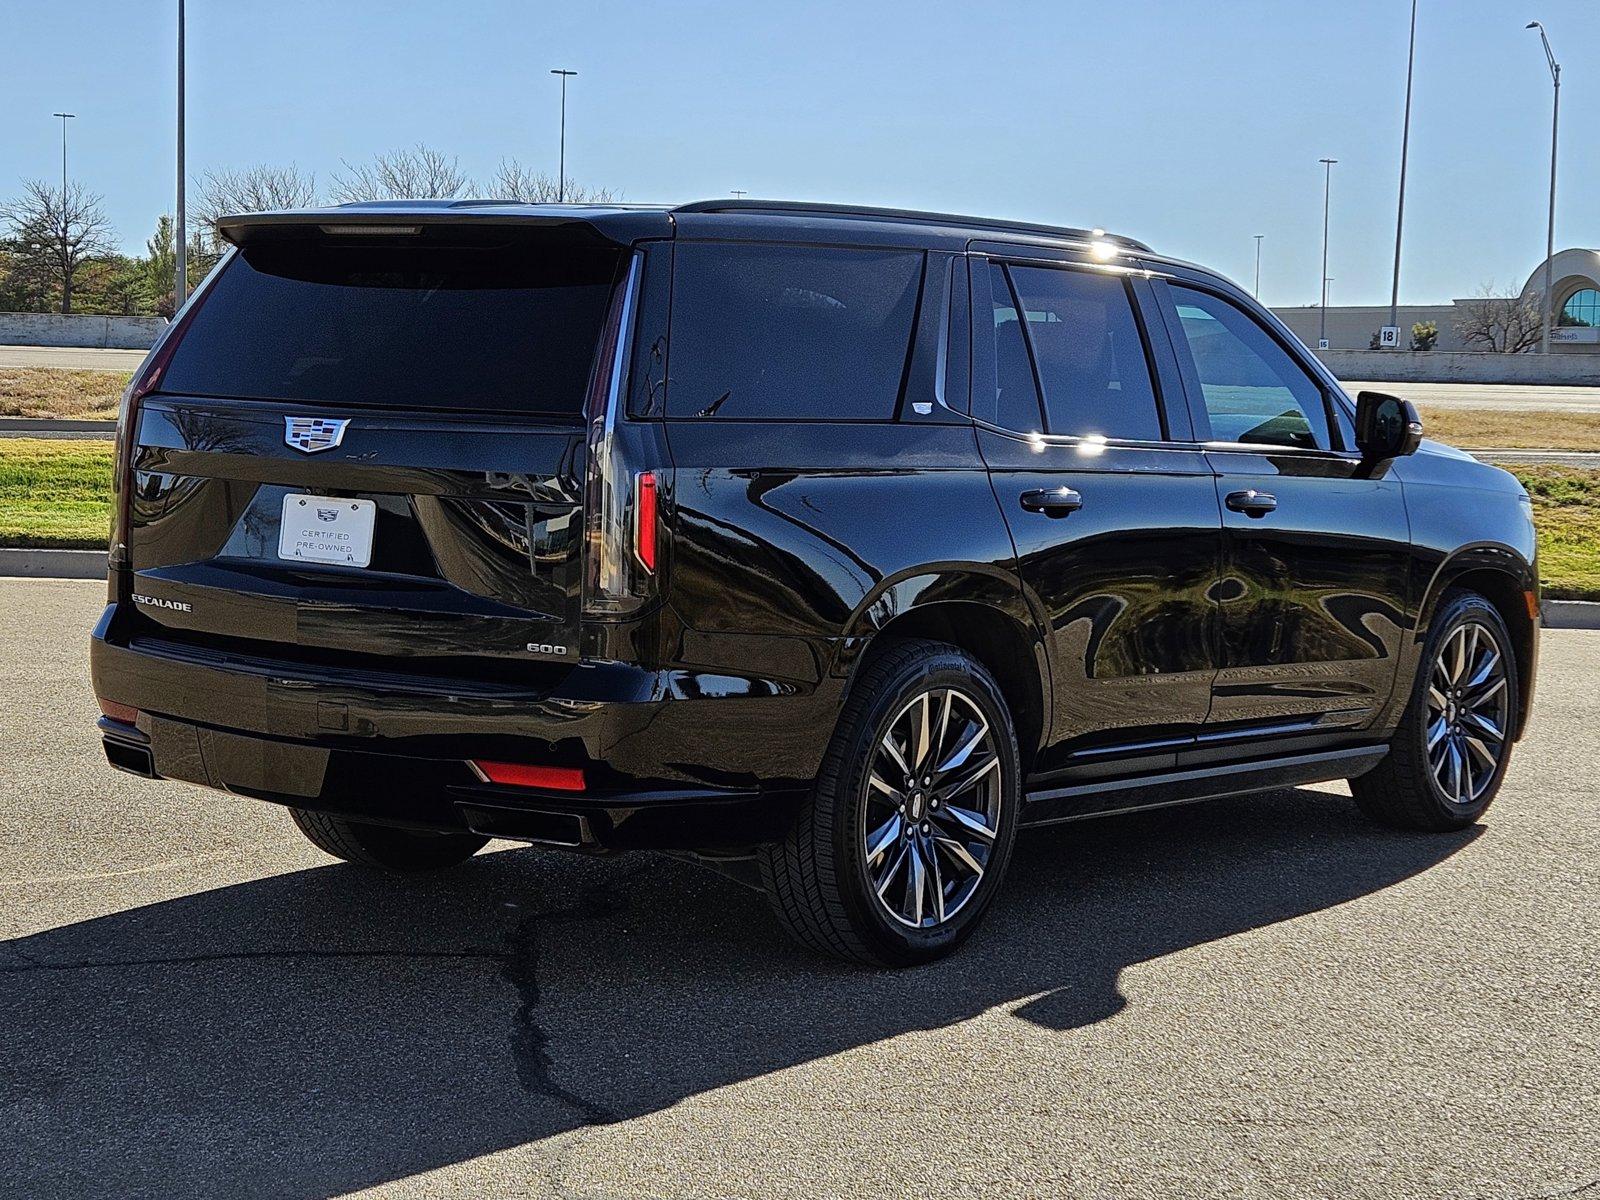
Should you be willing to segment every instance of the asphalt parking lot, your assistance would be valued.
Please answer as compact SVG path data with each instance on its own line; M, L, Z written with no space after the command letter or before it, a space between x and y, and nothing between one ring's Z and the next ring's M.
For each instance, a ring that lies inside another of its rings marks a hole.
M1025 837L1007 887L978 940L950 961L915 972L863 974L790 948L754 893L690 865L647 855L594 861L517 848L483 855L456 873L416 883L376 878L318 855L274 807L111 772L94 736L84 643L104 593L98 583L0 579L0 684L0 1195L313 1196L363 1192L415 1196L1130 1196L1547 1197L1600 1194L1600 734L1600 632L1547 631L1535 725L1486 824L1456 836L1402 836L1366 826L1336 789L1295 791L1059 828Z

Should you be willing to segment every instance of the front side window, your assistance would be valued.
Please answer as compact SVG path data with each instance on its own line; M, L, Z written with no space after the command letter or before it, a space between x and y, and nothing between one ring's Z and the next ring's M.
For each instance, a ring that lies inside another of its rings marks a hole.
M1229 302L1211 294L1174 285L1171 289L1182 333L1178 352L1188 351L1209 418L1212 440L1234 443L1280 445L1306 449L1330 448L1328 417L1321 387L1256 320Z
M677 418L824 420L893 420L906 367L923 266L921 251L754 244L682 243L676 250L669 354L668 415Z

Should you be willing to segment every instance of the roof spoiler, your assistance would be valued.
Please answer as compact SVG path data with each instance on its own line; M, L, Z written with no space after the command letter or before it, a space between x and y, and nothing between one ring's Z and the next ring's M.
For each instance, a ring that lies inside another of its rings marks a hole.
M240 247L257 242L308 237L401 237L422 234L426 229L444 226L481 230L548 229L569 228L573 233L624 246L642 238L672 236L672 219L662 210L623 209L597 206L530 206L513 202L471 201L434 203L415 202L380 206L337 206L315 209L272 211L227 215L215 223L220 236Z

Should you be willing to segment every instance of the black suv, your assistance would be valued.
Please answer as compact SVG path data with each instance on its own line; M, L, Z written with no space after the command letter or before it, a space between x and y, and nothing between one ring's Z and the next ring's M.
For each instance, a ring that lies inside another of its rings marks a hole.
M1020 827L1342 778L1364 813L1390 825L1447 831L1476 821L1498 790L1532 697L1540 610L1530 506L1512 476L1431 442L1404 400L1364 392L1355 403L1271 314L1223 278L1104 232L901 211L742 201L637 208L422 201L236 216L220 223L233 248L151 351L123 401L109 600L91 643L105 749L113 766L281 803L316 846L354 863L409 872L461 863L494 837L597 853L644 847L685 853L766 889L782 925L808 946L877 964L924 961L958 945L994 899Z

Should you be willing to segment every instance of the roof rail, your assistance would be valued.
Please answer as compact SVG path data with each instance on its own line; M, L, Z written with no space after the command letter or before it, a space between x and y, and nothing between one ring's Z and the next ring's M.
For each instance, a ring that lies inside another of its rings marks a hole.
M873 220L932 223L1002 232L1025 233L1083 241L1102 239L1137 251L1150 252L1149 246L1133 238L1099 231L1029 222L896 208L781 200L736 199L698 200L669 209L672 213L719 213L730 212L800 214Z

